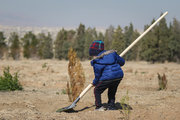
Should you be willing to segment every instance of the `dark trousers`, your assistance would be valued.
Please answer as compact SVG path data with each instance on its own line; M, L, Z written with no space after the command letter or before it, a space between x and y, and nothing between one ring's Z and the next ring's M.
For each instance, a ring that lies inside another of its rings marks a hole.
M115 80L101 81L95 86L94 90L95 100L95 104L97 108L101 107L102 105L101 99L101 95L108 87L108 106L114 106L115 104L115 95L119 84L121 80L122 79L117 79Z

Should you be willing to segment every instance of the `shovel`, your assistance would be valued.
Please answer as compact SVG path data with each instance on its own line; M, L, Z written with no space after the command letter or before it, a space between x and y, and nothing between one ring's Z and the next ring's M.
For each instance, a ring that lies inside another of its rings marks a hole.
M91 84L89 84L81 93L70 106L58 109L56 112L73 112L74 110L73 109L76 105L76 104L80 99L81 98L88 92L93 85Z
M134 41L134 42L129 45L120 55L121 57L125 55L127 51L128 52L138 41L152 29L158 22L168 14L168 12L165 12L162 16L157 19L149 28L145 31L135 40ZM81 92L81 93L71 105L67 107L62 108L57 110L56 112L73 112L74 110L73 109L76 105L76 104L80 99L81 98L85 95L86 91L87 93L89 89L90 91L90 88L94 85L90 84Z

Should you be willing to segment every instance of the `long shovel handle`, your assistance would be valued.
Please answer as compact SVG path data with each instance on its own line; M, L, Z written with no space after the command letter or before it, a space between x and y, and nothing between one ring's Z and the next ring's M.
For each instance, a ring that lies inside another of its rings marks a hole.
M75 100L71 105L66 108L67 110L67 108L70 109L75 107L77 102L88 92L93 85L91 84L89 84L81 93Z
M89 84L81 93L79 96L80 98L84 96L90 89L90 88L94 86L91 84Z
M127 53L125 52L128 52L138 41L152 29L158 22L168 14L168 12L165 12L162 16L153 23L146 31L142 34L132 43L120 54L121 57ZM80 93L79 98L83 97L88 90L90 90L90 88L94 85L90 84L81 92L81 95Z
M125 53L126 55L126 51L127 53L139 40L153 28L160 20L168 14L168 12L165 12L162 16L151 25L146 31L142 34L130 45L120 54L121 58ZM73 109L76 105L76 104L80 99L82 97L89 91L91 87L93 87L92 83L91 85L90 83L81 93L71 105L67 107L59 109L58 111L57 109L57 112L68 111L68 110L72 110L72 107Z
M120 54L121 57L127 53L138 41L152 29L158 22L168 14L168 12L165 12L162 16L153 23L146 31L142 34L132 43ZM80 98L85 95L85 93L94 85L90 84L89 84L81 93L79 96Z
M138 41L152 29L158 22L168 14L168 12L165 12L162 16L153 23L147 30L143 33L135 40L134 41L134 42L129 45L120 55L121 57L127 53L125 52L128 52Z

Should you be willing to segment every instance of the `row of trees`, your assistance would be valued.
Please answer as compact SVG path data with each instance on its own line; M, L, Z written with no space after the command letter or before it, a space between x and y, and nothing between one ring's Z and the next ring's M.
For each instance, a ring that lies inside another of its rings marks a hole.
M93 40L100 39L104 41L106 50L113 49L117 50L119 54L135 40L140 34L137 30L135 30L132 23L123 29L118 25L116 29L112 26L107 28L105 33L97 32L95 28L85 28L86 25L80 24L77 30L69 30L61 29L58 33L55 40L53 40L49 32L47 36L43 33L36 35L31 32L26 33L23 38L19 38L17 33L12 33L9 38L7 43L4 38L3 32L0 32L0 59L3 55L8 49L9 55L13 57L13 59L19 59L20 53L22 50L24 58L30 58L49 59L53 58L62 59L68 59L68 51L70 47L76 50L78 57L82 60L89 59L89 47ZM135 46L123 57L127 60L142 60L154 62L162 62L167 61L180 62L180 22L174 18L172 23L168 26L164 17L158 25L157 25ZM146 30L150 25L145 25L144 30ZM151 24L156 20L153 19Z
M175 19L174 17L173 23L170 23L169 27L167 26L166 21L165 19L162 19L158 26L154 26L156 27L148 33L144 38L144 39L141 43L140 58L143 60L155 62L160 61L158 62L171 61L176 62L180 62L180 22ZM147 27L149 26L145 26L145 30ZM155 20L151 21L154 22Z
M44 59L48 59L53 57L53 42L50 34L46 35L43 33L40 34L36 36L36 35L31 32L26 33L23 38L20 39L17 33L14 32L10 34L10 36L7 43L7 41L5 41L5 36L4 38L3 32L0 32L0 60L6 53L7 57L11 57L15 60L17 60L20 58L20 54L23 53L23 56L26 58L35 58Z

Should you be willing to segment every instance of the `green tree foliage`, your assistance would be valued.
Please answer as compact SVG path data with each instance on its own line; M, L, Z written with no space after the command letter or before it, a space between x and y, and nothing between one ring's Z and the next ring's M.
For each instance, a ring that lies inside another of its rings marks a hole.
M77 33L73 30L69 30L68 32L67 30L67 38L66 36L67 40L66 38L64 42L63 41L62 54L63 58L67 60L68 58L68 52L70 48L70 46L71 48L73 44L75 39L75 33Z
M112 49L117 50L118 55L119 54L125 49L126 45L126 41L124 41L124 36L122 28L119 26L118 26L114 33L113 38L112 45Z
M50 33L48 33L48 35L47 35L45 40L44 38L43 50L42 48L43 54L43 59L49 59L53 58L53 43L52 38Z
M41 59L49 59L53 58L53 46L52 39L50 33L48 33L47 37L44 33L40 33L42 34L39 34L38 38L39 42L39 55Z
M130 60L140 60L140 55L139 57L140 53L140 45L137 45L141 43L139 43L137 44L132 48ZM140 33L136 30L134 30L132 38L132 42L130 44L140 36Z
M38 41L36 37L36 35L35 35L31 32L27 32L29 33L26 33L22 39L23 51L23 53L24 57L28 58L37 57L38 55Z
M104 44L105 44L104 47L106 50L110 50L112 45L113 37L114 32L114 28L111 24L109 27L109 28L106 29L105 35Z
M125 48L126 48L131 44L134 39L134 35L133 37L134 33L134 30L133 25L134 24L130 23L130 26L126 26L124 29L124 34ZM132 49L128 52L127 52L125 56L123 57L127 60L132 60L132 58L131 54L133 54Z
M180 23L175 17L173 20L173 24L171 25L170 23L170 29L169 44L169 51L170 49L169 61L178 62L180 62Z
M14 60L18 60L20 56L20 44L19 37L17 33L13 32L14 33L11 33L9 38L10 48L10 54L13 58Z
M102 40L103 42L105 38L102 32L99 32L97 36L97 40Z
M124 49L125 50L139 35L138 31L133 29L133 26L131 22L130 26L126 26L124 29L124 33L121 27L119 26L118 26L113 35L113 39L111 49L114 49L118 51L118 54L122 53ZM127 52L125 56L124 56L126 60L138 60L139 58L140 47L137 45L135 45L128 53Z
M168 60L170 53L168 48L169 40L169 30L166 23L166 19L164 17L160 22L158 26L157 26L159 30L158 29L159 36L157 33L158 44L159 44L159 48L158 53L159 51L159 57L158 61L163 62L167 60Z
M158 25L157 25L145 36L141 46L141 59L152 62L163 62L169 59L170 51L168 47L169 45L169 30L167 26L165 18L163 18ZM155 21L153 18L152 23L156 22ZM149 27L150 26L146 26L145 29Z
M84 56L85 58L89 58L89 48L93 41L97 39L97 33L95 27L94 29L90 28L89 27L86 31L85 35L85 39L84 50Z
M54 45L55 43L55 58L60 59L68 59L68 52L70 47L72 47L75 41L75 36L76 32L74 30L70 30L68 31L64 29L63 29L58 32Z
M84 47L85 41L85 25L81 24L80 24L77 30L77 34L74 45L74 48L77 53L77 56L81 59L85 58L84 57L84 51L85 45Z
M5 38L3 32L0 32L0 60L3 56L5 51L7 51L7 46L5 40Z
M67 32L64 28L58 32L56 39L54 45L55 43L55 58L59 59L63 59L64 58L62 52L63 45L64 41L68 40L67 39Z
M156 30L158 29L156 25L152 30L147 33L147 35L145 35L141 43L142 43L141 46L141 51L140 55L142 60L148 61L155 62L158 60L158 40L155 33L159 31ZM150 25L146 25L144 30L146 30L149 26ZM154 18L151 23L154 23L155 22Z
M63 42L62 53L63 59L69 60L68 59L68 51L71 46L71 42L70 44L69 41L65 41Z

